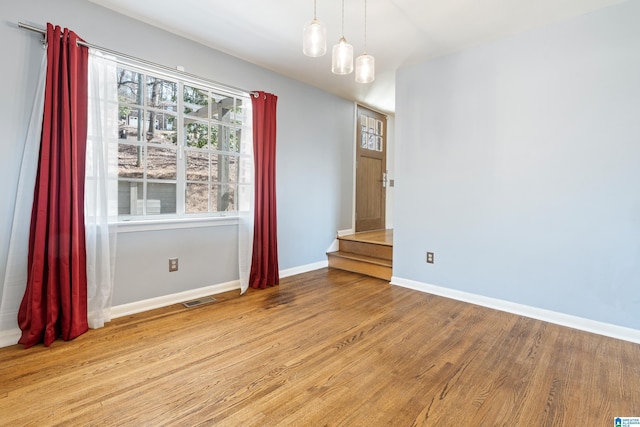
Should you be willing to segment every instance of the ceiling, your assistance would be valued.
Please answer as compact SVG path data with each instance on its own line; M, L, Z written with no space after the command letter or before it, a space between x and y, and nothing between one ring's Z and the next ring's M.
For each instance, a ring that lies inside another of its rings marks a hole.
M327 54L319 58L309 58L302 54L302 25L313 17L313 0L180 0L89 0L92 2L300 81L387 113L395 112L395 72L398 68L455 52L502 37L542 26L624 1L616 0L367 0L367 52L376 58L376 80L368 85L354 82L354 75L338 76L331 73L331 48L341 36L341 0L317 0L317 17L327 25ZM361 54L364 49L364 0L345 0L344 35L348 42L354 46L354 56Z

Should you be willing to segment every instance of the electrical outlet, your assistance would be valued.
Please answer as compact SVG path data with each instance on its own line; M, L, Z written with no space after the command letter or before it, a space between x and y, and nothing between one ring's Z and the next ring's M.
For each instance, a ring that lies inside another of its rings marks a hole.
M169 258L169 272L173 272L178 271L178 258Z
M432 264L434 263L434 253L432 252L427 252L426 255L426 262Z

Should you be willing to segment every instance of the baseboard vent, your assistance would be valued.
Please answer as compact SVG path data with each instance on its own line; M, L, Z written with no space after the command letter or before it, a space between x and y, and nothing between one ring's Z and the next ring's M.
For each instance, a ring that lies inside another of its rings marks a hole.
M216 299L212 297L203 297L198 299L190 301L184 302L183 305L187 308L191 308L209 303L217 301L216 300Z

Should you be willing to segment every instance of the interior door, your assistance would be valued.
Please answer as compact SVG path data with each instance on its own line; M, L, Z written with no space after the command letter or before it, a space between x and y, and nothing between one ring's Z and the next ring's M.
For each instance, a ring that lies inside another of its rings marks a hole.
M356 197L355 232L385 229L385 221L386 189L386 142L387 120L385 115L358 105L357 112L357 126L356 133L358 137L356 141Z

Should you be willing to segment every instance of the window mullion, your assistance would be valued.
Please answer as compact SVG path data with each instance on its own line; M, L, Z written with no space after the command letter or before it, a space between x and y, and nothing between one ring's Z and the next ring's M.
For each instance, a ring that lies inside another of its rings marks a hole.
M148 111L148 106L146 94L147 73L139 73L139 90L138 94L139 98L139 103L141 106L142 117L138 118L139 126L142 126L138 136L140 142L143 142L142 154L143 174L143 184L142 213L143 217L147 215L147 201L148 183L147 179L148 171L148 155L149 157L148 143L146 136L147 129L145 129L145 122Z
M178 216L184 216L186 212L186 157L184 149L185 145L184 106L184 86L183 82L179 81L178 86L177 113L177 157L178 161L177 170L176 196L177 200L177 212Z

